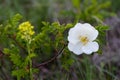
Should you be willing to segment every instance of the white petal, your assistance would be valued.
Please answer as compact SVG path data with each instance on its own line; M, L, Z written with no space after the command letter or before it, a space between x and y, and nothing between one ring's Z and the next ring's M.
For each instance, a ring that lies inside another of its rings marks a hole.
M75 46L71 43L68 43L68 49L71 51L73 51L74 47Z
M84 24L78 23L75 25L75 28L78 28L82 26Z
M80 41L80 36L82 36L87 37L89 41L92 41L96 39L98 35L98 32L94 27L87 23L84 24L78 23L74 26L76 27L71 28L69 31L68 37L68 41L71 43L76 44Z
M69 31L68 37L68 41L74 44L78 43L79 42L79 38L80 34L79 35L80 30L80 26L77 26L80 24L76 24L75 27L71 28Z
M92 41L96 39L98 35L98 31L91 25L87 23L84 23L83 26L83 31L81 32L85 33L82 35L86 35L88 37L90 41Z
M91 30L90 34L89 32L90 36L89 34L89 40L92 41L96 39L98 35L98 31L96 30Z
M90 42L83 47L82 48L83 52L87 54L92 54L90 53L94 52L98 51L99 47L98 43L96 42Z
M68 49L74 53L74 54L79 55L83 53L82 49L82 45L80 43L73 45L75 44L69 43L68 45Z
M91 28L91 27L94 28L92 25L88 23L84 23L83 26Z
M79 41L77 38L77 37L70 35L72 36L68 36L68 41L73 44L77 44Z

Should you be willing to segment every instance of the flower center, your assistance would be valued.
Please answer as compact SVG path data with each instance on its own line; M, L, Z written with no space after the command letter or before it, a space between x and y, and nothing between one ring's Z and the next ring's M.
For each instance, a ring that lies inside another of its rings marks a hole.
M82 36L81 35L80 40L83 44L84 45L86 45L88 42L89 41L87 37L86 36Z

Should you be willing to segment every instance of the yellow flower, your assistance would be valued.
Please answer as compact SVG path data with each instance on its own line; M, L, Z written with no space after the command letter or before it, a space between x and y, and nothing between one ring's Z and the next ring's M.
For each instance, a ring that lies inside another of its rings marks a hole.
M27 21L22 23L21 23L18 28L19 32L20 35L22 39L25 39L31 37L33 34L34 36L34 32L35 33L33 29L34 27L34 25L33 27L29 21Z

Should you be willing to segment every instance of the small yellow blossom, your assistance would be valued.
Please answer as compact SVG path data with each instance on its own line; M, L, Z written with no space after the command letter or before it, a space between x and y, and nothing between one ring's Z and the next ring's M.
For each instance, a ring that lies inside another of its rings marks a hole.
M19 32L19 34L23 40L24 39L29 38L33 35L34 35L35 31L34 33L34 29L33 31L34 25L33 27L29 21L27 21L22 23L21 23L18 28Z

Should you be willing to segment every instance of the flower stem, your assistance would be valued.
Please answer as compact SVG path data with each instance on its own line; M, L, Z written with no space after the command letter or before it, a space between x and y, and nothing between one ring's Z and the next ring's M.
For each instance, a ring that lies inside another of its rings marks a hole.
M32 67L32 61L30 57L30 53L31 54L29 42L27 44L28 55L29 57L29 68L30 76L30 80L33 80L33 76Z

